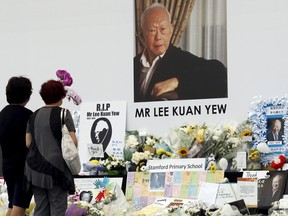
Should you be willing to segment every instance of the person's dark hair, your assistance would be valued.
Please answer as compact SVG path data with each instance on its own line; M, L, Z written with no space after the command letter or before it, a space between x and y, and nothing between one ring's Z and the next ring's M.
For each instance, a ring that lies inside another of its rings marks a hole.
M67 92L64 88L63 84L59 81L51 80L46 81L48 82L43 83L41 87L40 94L45 104L51 104L55 103L59 101L65 97Z
M28 101L29 100L32 93L32 85L31 81L27 78L22 76L17 76L19 77L11 77L8 82L6 88L6 99L9 104L20 104Z

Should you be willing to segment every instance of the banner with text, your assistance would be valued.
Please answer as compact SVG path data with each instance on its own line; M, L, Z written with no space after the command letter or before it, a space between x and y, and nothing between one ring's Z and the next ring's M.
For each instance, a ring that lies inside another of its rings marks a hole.
M186 159L180 159L182 160L176 159L172 159L152 160L148 160L147 163L147 171L150 172L159 172L164 171L162 172L171 171L204 171L205 169L205 163L206 159L204 158L188 158Z
M126 101L112 101L110 102L90 102L82 103L81 108L81 113L80 118L81 126L80 130L79 151L80 157L82 164L87 163L91 159L106 158L109 156L113 155L118 158L123 158L123 153L125 137L126 123Z

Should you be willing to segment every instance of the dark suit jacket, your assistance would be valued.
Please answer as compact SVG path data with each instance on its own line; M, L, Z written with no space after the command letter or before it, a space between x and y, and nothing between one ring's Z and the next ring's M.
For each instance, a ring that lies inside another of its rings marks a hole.
M273 202L280 200L283 196L283 191L282 194L280 190L281 189L277 190L271 198L271 205L272 203Z
M268 195L268 193L264 194L266 195L263 194L260 198L261 202L260 200L259 206L263 207L264 208L269 208L271 207L273 202L280 200L283 196L283 191L282 194L280 189L275 192L274 196L272 196L272 192L270 190Z
M140 61L141 54L138 54L134 59L134 101L137 102L145 101L162 100L159 98L154 98L150 96L154 84L174 77L178 77L179 83L178 87L176 90L177 99L181 100L190 99L220 98L227 98L227 71L224 65L219 60L207 60L196 56L172 45L170 45L164 56L160 59L147 90L147 95L143 98L140 97L140 87L139 82L142 65Z
M281 132L278 133L278 140L275 140L273 134L271 130L270 132L268 132L267 136L267 140L270 141L282 141L283 137L282 139L283 133Z

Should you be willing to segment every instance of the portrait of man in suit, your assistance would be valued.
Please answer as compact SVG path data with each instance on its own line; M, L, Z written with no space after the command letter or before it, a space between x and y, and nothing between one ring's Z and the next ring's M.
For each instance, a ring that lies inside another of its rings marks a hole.
M285 185L284 179L286 179L283 174L279 172L274 172L276 173L271 172L269 177L265 181L264 185L262 189L262 192L258 195L259 197L258 205L264 208L268 208L272 206L273 202L280 200L283 197Z
M279 118L270 120L270 125L268 124L267 141L270 142L281 142L282 144L283 136L283 130L282 123L281 119L277 119Z
M171 16L165 5L158 3L153 3L147 8L143 12L140 19L140 24L141 34L144 44L144 50L134 57L134 102L141 102L167 100L205 99L210 98L228 98L227 87L227 69L221 62L215 59L207 59L201 58L176 46L171 43L171 39L174 27L171 22Z

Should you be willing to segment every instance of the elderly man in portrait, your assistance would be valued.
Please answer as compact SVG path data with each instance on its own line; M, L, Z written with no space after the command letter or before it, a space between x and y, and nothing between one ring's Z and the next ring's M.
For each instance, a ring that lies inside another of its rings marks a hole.
M225 66L218 60L208 60L196 56L180 49L171 44L171 39L173 28L170 15L167 9L162 4L154 3L144 11L141 17L141 26L142 34L145 44L145 48L143 52L134 57L134 101L137 102L161 100L178 100L193 99L216 98L227 98L227 71Z
M275 120L274 119L271 125L271 129L268 131L267 136L267 140L270 141L278 141L282 142L283 133L281 131L282 126L282 122L278 119Z

